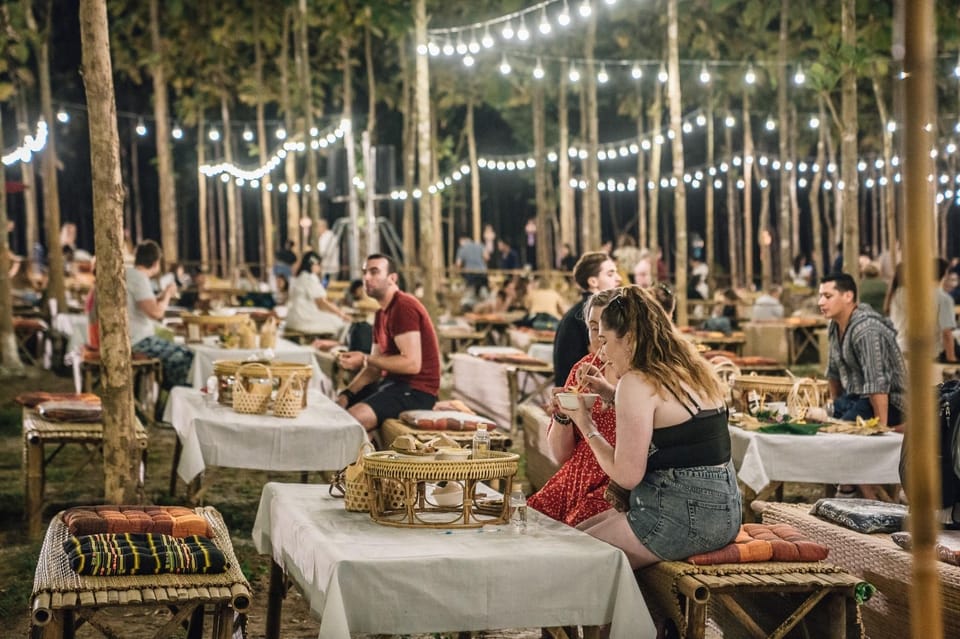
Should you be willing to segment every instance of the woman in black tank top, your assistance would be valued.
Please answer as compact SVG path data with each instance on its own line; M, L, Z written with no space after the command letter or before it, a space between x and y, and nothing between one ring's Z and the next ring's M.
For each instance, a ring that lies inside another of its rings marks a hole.
M624 550L635 569L662 560L675 560L722 547L734 539L741 523L741 500L730 456L730 443L721 382L712 367L676 329L650 290L627 286L608 298L600 320L600 337L608 363L621 375L616 394L616 447L610 445L599 435L586 407L563 412L574 421L610 480L631 491L627 512L607 511L582 523L579 528Z

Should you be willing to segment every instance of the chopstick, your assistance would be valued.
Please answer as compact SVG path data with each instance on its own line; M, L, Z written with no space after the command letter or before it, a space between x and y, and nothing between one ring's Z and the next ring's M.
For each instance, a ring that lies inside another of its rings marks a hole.
M592 354L590 359L583 366L593 366L597 368L598 374L603 373L604 370L607 363L606 361L600 361L600 354L603 348L602 345L596 352ZM580 393L584 390L585 384L584 379L587 373L579 373L585 369L582 367L578 370L577 383L572 392Z

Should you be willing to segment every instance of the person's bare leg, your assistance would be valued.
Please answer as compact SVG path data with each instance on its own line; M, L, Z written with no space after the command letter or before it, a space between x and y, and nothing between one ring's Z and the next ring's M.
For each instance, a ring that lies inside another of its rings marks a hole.
M366 403L360 402L351 406L347 409L349 414L355 418L364 428L368 433L378 428L379 424L378 419L372 408Z
M661 561L661 559L643 545L635 534L627 521L625 514L613 511L613 514L593 523L588 527L582 528L586 532L595 537L619 548L625 552L632 568L635 570ZM583 523L597 519L599 515Z

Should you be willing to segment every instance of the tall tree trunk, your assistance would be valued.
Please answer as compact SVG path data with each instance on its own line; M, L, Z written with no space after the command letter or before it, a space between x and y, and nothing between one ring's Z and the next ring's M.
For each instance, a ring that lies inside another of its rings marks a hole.
M210 233L208 225L208 177L198 172L198 227L200 250L200 262L201 272L206 273L210 272ZM205 119L203 110L201 107L198 111L197 124L197 158L198 166L203 166L206 162L205 156L206 142Z
M130 134L130 174L132 209L132 213L136 230L135 235L136 243L141 243L144 239L144 231L143 210L140 183L139 160L139 136L131 127Z
M122 205L124 194L120 171L119 144L106 5L104 0L80 0L80 18L83 77L88 113L94 212L95 245L97 258L96 298L98 309L102 365L103 443L105 487L104 497L107 503L133 503L137 501L140 456L136 441L132 381L132 374L124 267L121 247L123 242Z
M710 289L714 291L716 284L717 259L716 252L717 248L716 217L714 176L708 173L705 177L705 218L705 244L706 262L709 269ZM714 95L712 84L708 89L706 116L706 150L707 154L706 161L708 167L715 167Z
M440 264L434 259L440 237L436 235L429 192L431 184L432 168L432 132L429 87L429 69L427 56L417 54L415 92L416 98L418 179L421 195L419 202L420 225L419 234L421 239L420 250L420 264L423 275L424 291L424 303L432 316L437 316L437 288L440 277L439 269ZM415 51L427 45L426 22L426 0L415 0L414 5Z
M355 142L353 134L352 117L352 102L353 98L352 83L352 69L350 53L351 41L345 35L340 42L340 53L343 70L343 118L348 123L344 135L344 143L346 152L347 172L347 195L348 213L350 222L349 251L350 278L358 278L361 274L361 266L359 258L360 244L359 204L356 190L353 179L357 174L355 152ZM376 228L365 228L367 234L376 233ZM372 184L367 188L373 188Z
M860 247L858 204L859 188L857 135L858 131L857 96L857 77L856 70L850 63L843 71L841 101L842 132L841 136L841 173L840 178L843 183L842 191L836 184L838 194L842 194L843 210L844 267L855 279L859 278L858 260ZM841 37L844 47L851 51L856 48L856 0L843 0L841 6Z
M160 33L159 0L150 0L149 4L152 62L150 66L153 85L155 128L159 193L159 206L161 233L161 242L165 259L169 265L179 261L178 239L179 240L175 182L168 107L168 97L165 52Z
M560 238L561 244L569 244L575 255L579 255L578 242L578 235L576 231L576 215L573 189L570 185L571 173L571 163L568 151L570 144L567 74L560 72L557 101L558 115L558 179L560 230Z
M18 346L13 325L12 298L12 287L9 275L10 269L8 234L6 230L8 225L7 200L6 193L2 192L0 196L0 379L10 372L21 376L24 372L24 366L19 356ZM6 172L4 163L0 161L0 185L6 185ZM2 110L0 110L0 149L4 148L2 117ZM29 263L22 263L20 268L28 268ZM22 167L30 163L21 162Z
M465 127L466 131L470 171L471 219L472 237L475 242L482 242L482 217L480 185L474 116L474 91L472 85L469 90Z
M583 210L582 224L584 236L584 246L586 250L596 250L602 245L601 224L601 206L599 188L599 162L597 157L599 141L599 130L597 96L597 82L594 58L594 53L596 42L597 11L593 11L588 19L584 46L585 64L583 88L586 100L586 131L585 144L587 151L587 157L583 164L587 187L583 200L586 205Z
M842 231L843 227L842 216L842 194L836 187L837 178L835 170L831 176L827 170L828 166L836 166L836 151L831 128L827 124L825 116L821 120L821 128L824 132L827 158L827 166L821 166L821 170L832 183L832 189L824 196L824 217L828 225L828 234L831 240L830 255L831 262L834 256L833 251L836 244L842 240Z
M294 133L294 125L293 104L290 93L289 66L289 51L293 17L295 9L291 7L286 10L284 16L280 58L281 82L281 108L284 118L284 127L288 137ZM284 178L287 186L286 195L286 215L287 241L294 241L294 251L299 254L303 247L300 229L300 219L301 215L299 199L291 187L297 182L296 167L296 158L294 153L287 153L284 162Z
M772 271L773 263L772 246L773 230L771 220L770 207L771 189L767 186L763 186L764 183L768 184L766 170L761 167L758 171L758 176L761 182L759 194L761 206L759 220L759 245L761 265L761 290L768 290L773 280Z
M226 229L220 229L227 236L227 255L223 256L227 265L226 273L228 278L232 278L236 275L238 264L245 262L240 241L240 222L238 211L236 185L232 178L224 184L225 189L227 218L226 223ZM221 115L223 127L223 146L225 163L233 164L233 142L231 118L226 92L222 92L220 96Z
M637 226L638 246L644 248L649 246L647 219L647 213L648 203L645 195L647 191L646 160L646 152L640 147L640 143L644 136L645 128L644 111L645 107L641 85L637 85L637 117L636 121L637 141L636 179L637 183Z
M726 208L728 232L729 286L734 287L739 283L741 278L740 257L741 253L737 248L742 246L741 239L737 232L737 221L738 217L736 203L736 180L734 167L730 166L726 175ZM724 150L726 156L733 156L733 133L730 127L724 126ZM725 113L730 113L729 106L729 99L726 100Z
M308 11L306 0L299 0L299 13L300 17L299 30L299 75L304 123L304 140L306 144L306 184L310 186L306 193L307 213L312 223L311 228L316 229L321 214L320 209L320 196L317 188L318 180L318 172L316 151L310 147L310 136L314 126L314 114L313 95L309 54ZM349 62L345 71L345 92L349 71ZM353 192L353 186L348 183L348 188Z
M893 133L888 130L889 116L883 96L883 92L879 78L874 77L872 82L882 129L882 150L883 166L880 173L885 179L885 186L878 178L875 189L882 189L882 202L881 209L884 213L881 218L885 226L885 234L887 238L886 249L890 251L891 261L891 266L895 266L898 260L897 238L899 237L897 230L896 201L895 194L896 194L892 163L893 151ZM884 276L889 277L889 273Z
M21 180L24 185L23 197L24 201L25 233L26 244L24 252L28 262L23 266L42 266L32 264L33 251L39 236L39 222L37 202L37 182L34 162L20 162ZM26 100L26 87L21 86L16 99L16 109L17 129L21 138L35 133L29 118Z
M214 189L215 209L216 215L210 226L214 236L219 239L219 251L216 262L219 275L224 278L231 278L228 260L229 250L228 250L230 230L227 219L225 200L225 192L227 187L222 181L216 181ZM215 152L220 156L218 147Z
M822 96L818 99L819 109L819 116L821 124L818 134L817 150L815 162L818 170L814 171L811 177L808 194L808 200L811 218L811 229L813 236L813 254L812 259L816 265L818 274L829 273L831 269L830 252L824 250L822 224L822 220L826 218L823 214L821 208L821 187L825 170L826 144L826 123ZM832 242L832 234L828 234L828 238Z
M744 284L748 289L754 284L754 251L755 245L753 215L753 163L754 147L750 114L750 96L749 89L745 88L743 92L742 112L743 140L743 150L742 167L744 187L743 192L743 232Z
M403 137L402 141L403 153L403 184L407 197L403 200L402 215L402 222L404 261L408 266L416 262L417 249L414 214L414 201L413 192L416 178L417 146L416 141L417 121L413 87L414 80L413 73L407 53L408 39L404 36L398 46L400 65L403 74L402 91Z
M265 120L265 112L264 95L266 91L264 84L263 71L264 64L262 48L262 16L260 3L254 3L255 81L257 86L256 107L258 156L262 167L268 161L267 134ZM275 242L277 238L270 191L271 181L270 173L265 173L261 179L260 189L261 211L263 223L263 249L262 260L264 264L265 276L269 276L273 272L274 258L276 247Z
M36 50L38 78L40 90L41 111L45 120L48 124L48 136L42 159L44 218L46 232L49 273L47 292L48 297L57 301L58 310L66 310L66 294L64 276L64 261L60 237L61 215L58 185L56 141L56 131L52 99L50 72L50 39L53 4L52 0L46 0L44 29L40 31L37 25L30 2L25 2L25 14L30 30L39 35L39 45Z
M532 89L532 118L535 166L534 172L537 230L537 263L540 270L547 270L553 268L552 249L551 217L547 200L547 163L545 143L545 111L544 88L542 82L534 82Z
M649 249L655 256L658 248L662 247L659 232L659 205L660 183L662 164L662 143L658 143L657 140L662 140L661 130L663 93L661 84L659 80L653 83L654 97L649 110L648 117L649 124L648 129L651 135L651 154L649 172L652 189L643 188L649 199ZM666 261L670 258L664 252L664 260Z
M801 253L802 247L802 242L800 234L800 217L799 196L797 188L797 151L798 119L795 105L791 105L789 112L789 123L780 123L788 136L788 155L786 159L792 166L788 183L788 193L790 204L790 214L791 244L794 250L791 256ZM789 263L781 266L785 272L789 267ZM785 159L781 157L781 162L785 164Z
M375 62L372 51L372 36L369 21L364 24L364 48L366 72L368 97L367 120L367 125L366 130L368 134L371 146L375 146L377 137L376 133L377 121L376 105L377 97L377 89L375 69ZM368 6L365 11L369 20L371 12Z
M779 203L779 220L778 229L780 269L775 278L776 282L783 282L786 271L791 263L792 250L790 241L791 221L790 185L793 181L793 164L789 160L789 106L787 98L787 50L789 31L790 0L781 0L778 51L779 76L777 89L778 123L778 150L780 157Z
M671 145L672 153L673 175L677 182L674 192L675 237L677 254L675 271L677 306L677 323L681 326L688 325L687 290L687 267L688 251L687 228L687 203L684 176L683 138L682 125L682 100L679 71L679 58L677 0L668 0L668 94L670 118L670 129L674 135Z

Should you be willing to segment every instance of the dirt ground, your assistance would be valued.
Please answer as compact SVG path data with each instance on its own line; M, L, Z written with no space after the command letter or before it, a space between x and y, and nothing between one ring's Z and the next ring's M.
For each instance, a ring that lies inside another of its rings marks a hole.
M0 629L0 637L29 637L29 604L36 561L41 542L28 540L24 519L21 409L13 401L18 393L30 390L73 392L72 380L30 367L26 377L0 379ZM264 638L270 559L256 552L250 537L262 487L268 481L300 482L300 473L274 473L218 468L213 471L203 503L216 507L222 513L230 531L235 551L253 591L253 603L248 613L247 638ZM48 466L44 508L44 525L56 513L72 505L102 503L103 476L98 462L92 462L78 446L68 446L58 453L56 461ZM157 504L186 504L186 486L179 480L175 497L168 494L175 435L171 428L149 428L149 453L145 485L146 502ZM281 635L284 639L315 638L319 631L319 621L312 617L304 600L294 588L290 590L283 607ZM151 637L158 626L155 612L125 607L111 619L124 639ZM819 487L789 484L784 499L788 501L810 501L820 496ZM516 639L539 639L540 629L515 629L477 635L491 638ZM101 636L85 624L76 633L78 639ZM309 481L320 482L320 476L311 473ZM425 635L423 639L437 639L442 635Z

